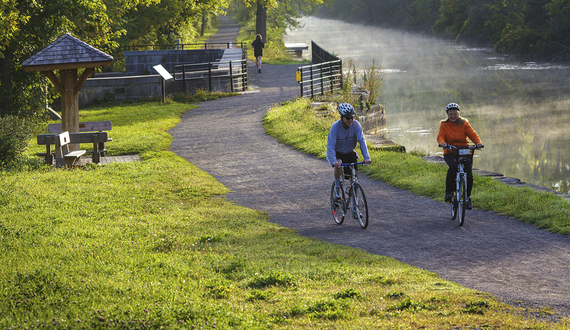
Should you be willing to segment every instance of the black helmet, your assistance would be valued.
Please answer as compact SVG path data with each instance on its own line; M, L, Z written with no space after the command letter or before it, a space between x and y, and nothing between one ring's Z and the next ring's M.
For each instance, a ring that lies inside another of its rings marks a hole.
M452 109L455 109L459 111L460 110L460 106L458 104L454 103L449 103L446 107L446 112L447 112Z

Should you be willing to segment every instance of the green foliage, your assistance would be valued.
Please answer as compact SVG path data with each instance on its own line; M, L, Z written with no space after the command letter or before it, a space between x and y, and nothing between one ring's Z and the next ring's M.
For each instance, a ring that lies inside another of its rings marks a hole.
M262 288L266 287L277 286L288 287L294 285L295 281L291 274L279 271L273 271L266 275L258 273L256 273L253 279L248 286L255 288Z
M372 104L376 104L377 100L380 95L380 91L384 76L385 75L381 72L381 68L376 66L374 60L372 66L364 71L363 76L364 74L363 81L363 86L365 90L369 91L369 102Z
M476 302L471 302L466 304L466 306L462 311L462 313L473 314L484 314L487 309L490 305L489 302L485 301L474 301Z
M452 39L491 44L498 51L514 54L537 55L549 58L570 58L570 48L567 41L567 34L570 24L568 17L570 10L570 0L549 0L545 1L525 0L510 1L496 0L469 1L465 0L347 0L345 1L336 1L328 13L332 17L363 23L375 24L391 28L412 29L421 32L438 34Z
M337 293L333 294L334 299L363 299L363 297L361 293L354 289L350 288Z
M22 119L11 115L0 117L0 166L5 166L10 163L17 161L22 153L27 149L32 135L34 126L32 121L28 119Z

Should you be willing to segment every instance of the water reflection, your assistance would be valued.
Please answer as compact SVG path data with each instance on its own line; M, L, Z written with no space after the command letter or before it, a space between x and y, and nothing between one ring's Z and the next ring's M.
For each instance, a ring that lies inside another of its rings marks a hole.
M524 181L568 192L570 183L570 149L566 148L569 138L567 133L570 129L570 65L562 63L519 62L512 58L497 55L488 49L461 46L445 41L398 31L310 17L303 20L304 28L287 33L285 42L303 42L310 44L311 40L344 59L352 58L363 67L369 67L373 60L382 67L385 75L380 102L385 106L387 128L378 132L410 150L420 149L431 154L442 154L435 141L440 120L445 118L444 106L451 101L459 103L462 108L461 115L468 119L481 137L486 146L475 162L475 167L519 178Z

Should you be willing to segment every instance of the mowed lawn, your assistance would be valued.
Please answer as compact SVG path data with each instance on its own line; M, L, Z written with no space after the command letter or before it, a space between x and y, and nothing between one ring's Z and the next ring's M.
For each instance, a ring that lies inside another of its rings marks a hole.
M272 224L264 213L246 208L225 199L228 189L192 164L168 151L172 139L166 131L177 124L183 114L196 106L171 101L167 103L143 103L103 106L80 111L81 121L111 120L114 128L108 133L114 140L106 145L110 155L139 154L142 161L64 169L37 164L35 154L44 150L32 141L26 165L0 171L0 270L0 329L66 328L71 329L275 329L283 328L358 329L562 329L570 326L568 319L562 318L556 323L546 322L554 312L547 308L529 311L505 304L488 294L471 290L390 258L299 236L295 231Z

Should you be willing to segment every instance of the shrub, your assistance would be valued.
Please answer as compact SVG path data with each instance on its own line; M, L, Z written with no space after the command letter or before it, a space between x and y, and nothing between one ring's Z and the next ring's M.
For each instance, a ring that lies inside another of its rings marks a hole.
M22 152L26 150L32 137L33 125L31 120L25 119L10 115L0 118L0 165L4 165L14 160L20 156Z

